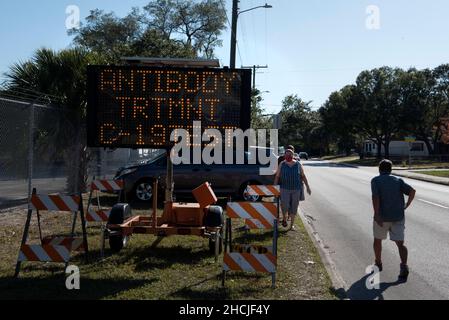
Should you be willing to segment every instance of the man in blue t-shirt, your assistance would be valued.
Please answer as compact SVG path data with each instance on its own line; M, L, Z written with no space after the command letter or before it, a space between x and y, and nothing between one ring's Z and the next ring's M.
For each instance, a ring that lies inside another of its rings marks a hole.
M395 242L398 246L401 262L399 280L407 280L409 272L407 263L408 251L404 244L405 237L404 233L405 229L405 211L411 204L415 198L416 192L413 188L401 179L391 175L392 169L392 162L388 160L384 160L380 162L379 169L380 175L372 179L371 184L374 213L374 224L373 222L374 242L375 264L382 272L382 261L381 257L382 247L382 241L387 239L387 233L390 237L390 240ZM408 195L408 201L405 205L404 195Z

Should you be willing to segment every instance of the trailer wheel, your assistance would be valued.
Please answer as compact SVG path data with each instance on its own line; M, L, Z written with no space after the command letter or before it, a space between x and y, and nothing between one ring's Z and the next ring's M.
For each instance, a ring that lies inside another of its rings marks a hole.
M219 255L223 249L223 233L224 217L223 208L219 206L210 206L204 220L204 226L211 228L216 228L220 227L219 235L218 239L219 243ZM216 239L211 239L210 237L209 242L209 250L211 254L215 254L215 243Z
M127 242L127 237L124 237L120 235L121 236L110 236L109 238L109 242L110 248L112 252L117 253L121 251L125 245L125 242Z
M127 204L116 204L112 209L108 220L108 224L118 225L123 223L127 219L131 216L131 207ZM128 243L129 239L128 237L124 237L121 233L116 231L112 231L109 235L109 242L110 248L114 253L118 253Z

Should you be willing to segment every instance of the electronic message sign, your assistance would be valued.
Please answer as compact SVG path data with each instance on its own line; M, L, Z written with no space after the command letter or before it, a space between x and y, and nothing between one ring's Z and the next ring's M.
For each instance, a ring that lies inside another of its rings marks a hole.
M88 71L88 147L125 148L169 148L172 144L170 138L173 131L177 129L185 129L192 133L194 121L200 121L202 130L217 129L224 134L226 129L248 129L250 125L251 91L251 70L239 69L187 68L152 67L144 66L89 66Z

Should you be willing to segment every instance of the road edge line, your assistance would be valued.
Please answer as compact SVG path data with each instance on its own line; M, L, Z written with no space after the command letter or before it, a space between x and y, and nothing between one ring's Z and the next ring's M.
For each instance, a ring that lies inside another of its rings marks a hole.
M299 215L308 234L319 254L325 268L331 280L334 292L337 297L342 300L346 300L348 299L346 291L347 287L346 283L341 276L338 271L335 264L328 251L324 246L324 243L310 222L305 215L302 209L299 210Z

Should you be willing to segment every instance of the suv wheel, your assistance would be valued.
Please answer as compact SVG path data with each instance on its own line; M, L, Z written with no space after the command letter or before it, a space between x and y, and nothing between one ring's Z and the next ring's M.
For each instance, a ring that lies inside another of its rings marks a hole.
M134 195L135 199L140 200L138 201L148 202L152 200L153 194L153 186L152 181L148 180L146 180L138 182L134 188Z

